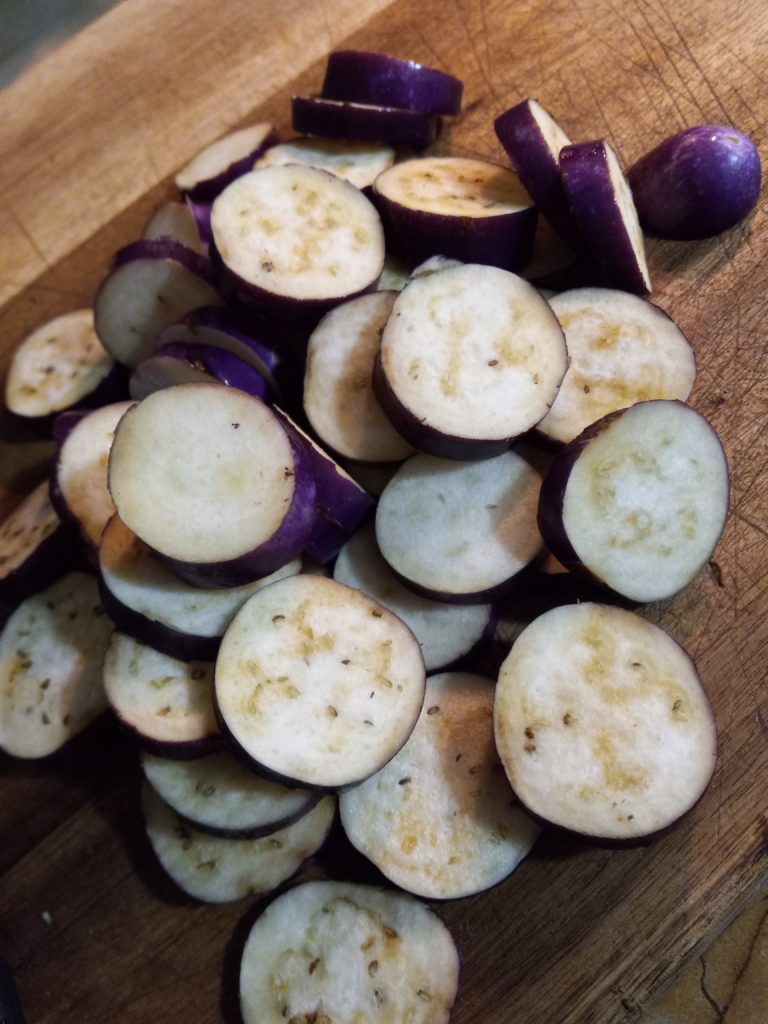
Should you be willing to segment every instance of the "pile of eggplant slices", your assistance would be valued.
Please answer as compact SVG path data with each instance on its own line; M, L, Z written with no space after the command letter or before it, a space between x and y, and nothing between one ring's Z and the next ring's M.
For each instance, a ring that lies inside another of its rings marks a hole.
M686 403L696 375L693 351L680 328L652 303L642 233L686 239L718 233L744 218L757 201L761 168L752 142L732 127L697 126L663 142L624 175L617 154L603 140L574 143L536 100L527 98L497 118L494 128L513 168L454 156L419 155L437 137L441 118L459 114L463 84L445 73L377 53L331 53L320 97L293 99L294 139L281 143L268 123L249 126L210 145L175 176L182 199L159 208L142 237L114 255L91 309L72 311L33 331L16 349L6 383L7 408L52 430L59 447L51 478L26 498L0 529L0 597L17 604L0 637L0 747L20 759L48 757L109 707L141 748L147 836L161 864L183 891L204 902L234 900L278 889L320 849L339 813L345 835L397 888L315 881L285 889L256 922L243 950L240 999L245 1023L447 1022L458 986L458 950L440 918L415 898L449 899L483 891L510 875L548 823L602 839L633 840L663 830L696 803L714 770L717 738L711 709L692 661L673 639L627 607L667 598L684 588L709 560L727 518L729 483L723 448L710 423ZM598 601L556 602L526 626L492 680L472 671L495 633L500 603L570 572L591 580Z

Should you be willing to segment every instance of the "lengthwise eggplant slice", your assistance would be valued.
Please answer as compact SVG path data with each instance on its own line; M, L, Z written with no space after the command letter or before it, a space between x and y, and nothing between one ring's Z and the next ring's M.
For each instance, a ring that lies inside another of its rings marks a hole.
M451 935L438 916L411 896L366 886L335 882L308 882L276 898L253 925L243 952L240 975L240 1002L244 1024L306 1024L350 1024L354 1021L377 1024L447 1024L458 989L459 955Z
M255 839L225 838L208 835L195 830L181 820L147 783L143 792L143 804L147 834L155 853L163 868L184 892L203 902L221 903L270 892L292 876L325 842L335 816L336 802L334 797L326 796L294 823L268 836Z
M353 845L371 860L389 879L407 891L426 898L457 898L486 890L509 875L530 850L541 829L521 809L507 781L493 743L494 682L469 673L447 673L429 677L421 716L409 740L385 768L340 797L341 824Z
M692 660L664 631L629 611L599 604L585 603L559 607L540 616L519 636L500 671L494 710L496 744L512 786L526 807L549 822L587 835L616 840L637 838L662 830L690 809L705 789L715 766L716 738L713 714Z
M224 730L257 767L286 782L317 788L338 788L359 782L383 766L407 740L419 715L424 693L424 665L418 642L402 621L363 593L319 576L296 576L276 583L255 595L244 605L225 634L216 665L215 688L217 711Z

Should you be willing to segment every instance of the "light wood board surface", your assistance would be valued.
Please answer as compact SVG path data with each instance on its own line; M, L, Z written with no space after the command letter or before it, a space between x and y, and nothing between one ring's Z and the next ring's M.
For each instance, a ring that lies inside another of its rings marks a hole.
M492 118L523 97L535 96L558 117L573 139L606 137L628 165L663 137L693 123L730 123L753 136L766 162L768 9L761 0L611 1L607 0L475 0L364 2L128 0L0 94L0 347L6 354L28 329L55 314L91 301L106 262L118 247L137 237L154 206L173 193L168 176L203 144L247 120L270 118L287 134L290 94L319 89L325 52L343 44L421 60L465 80L465 108L440 143L456 152L503 160L492 129ZM765 196L746 224L707 242L649 245L655 299L685 330L698 356L699 374L691 402L712 421L724 441L732 473L731 516L712 565L675 599L642 610L684 645L696 661L716 711L721 751L715 777L703 800L679 826L649 845L615 851L549 834L513 876L490 893L437 907L457 938L464 966L455 1024L612 1024L627 1020L768 881L768 770L766 445L768 313ZM105 723L57 765L0 762L0 950L14 965L30 1022L89 1024L237 1020L233 990L238 950L255 910L247 905L198 906L180 896L155 866L142 834L135 760L130 745ZM9 501L22 492L50 449L5 424L0 439L0 469Z

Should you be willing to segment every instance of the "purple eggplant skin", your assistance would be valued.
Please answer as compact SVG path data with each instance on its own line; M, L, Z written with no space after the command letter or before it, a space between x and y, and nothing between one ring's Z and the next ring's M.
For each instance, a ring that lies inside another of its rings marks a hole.
M439 133L440 123L436 115L424 112L383 106L366 106L314 97L292 97L292 127L296 132L334 139L347 139L362 142L375 142L396 146L405 146L420 150L434 143Z
M238 586L270 575L301 554L305 549L316 523L315 501L316 497L316 485L312 461L304 448L287 432L294 455L294 493L288 510L277 531L255 550L225 561L199 563L183 561L158 553L159 557L183 580L193 586L209 589Z
M16 987L13 973L10 966L5 959L0 958L0 1020L5 1024L25 1024L25 1018Z
M237 178L251 170L255 161L259 159L267 149L278 142L278 133L273 129L254 149L243 157L234 161L226 168L213 177L199 181L195 186L187 190L183 190L184 198L190 201L190 206L200 229L200 222L194 207L200 205L209 207L212 202L224 188ZM200 233L202 241L210 241L210 237L206 239L201 229Z
M429 112L437 114L455 115L460 112L464 84L458 78L409 60L403 60L377 53L347 50L332 52L328 58L322 92L324 98Z
M133 739L140 750L166 759L179 761L194 760L222 751L225 747L225 742L219 733L210 734L197 739L180 741L160 740L143 733L124 719L112 708L113 713L122 731Z
M211 216L212 202L198 201L194 200L187 196L185 201L195 220L202 245L206 249L212 241Z
M379 211L384 228L388 253L410 264L418 264L432 256L441 255L464 262L485 264L516 272L528 263L532 255L538 212L534 205L522 210L490 217L476 218L446 215L408 208L377 193L374 183L373 201Z
M175 261L214 287L216 282L212 266L208 259L190 249L182 243L168 237L156 239L142 239L126 245L115 254L107 269L107 275L112 271L132 261L143 259L163 259Z
M376 398L396 431L420 451L442 458L461 460L478 460L498 456L510 448L514 438L492 439L475 439L449 435L429 426L413 413L395 394L387 378L379 350L374 363L373 388Z
M221 642L221 637L198 636L177 630L150 618L126 606L112 593L101 574L99 574L98 582L101 601L108 616L118 630L161 653L180 661L215 661Z
M57 414L52 425L52 435L53 439L60 448L73 428L87 415L90 410L78 410L70 409Z
M699 125L685 130L665 140L638 160L628 172L628 178L642 227L650 234L670 240L694 240L712 237L734 226L748 215L757 202L761 181L761 167L758 151L747 136L734 128L718 125Z
M186 345L181 342L173 342L159 348L134 368L135 374L143 364L159 358L175 359L181 364L208 375L211 379L227 386L237 388L267 403L275 398L266 380L258 371L238 357L214 346L202 345Z
M495 132L522 184L533 200L542 215L562 237L578 250L584 249L584 242L571 210L563 186L558 162L542 137L541 130L530 109L529 100L525 100L498 116L494 123Z
M404 587L421 597L446 604L483 604L490 603L494 604L514 595L522 588L526 587L533 576L538 559L534 559L531 563L524 566L512 576L495 585L479 591L464 593L448 593L423 586L414 582L398 572L390 565L390 569L398 580Z

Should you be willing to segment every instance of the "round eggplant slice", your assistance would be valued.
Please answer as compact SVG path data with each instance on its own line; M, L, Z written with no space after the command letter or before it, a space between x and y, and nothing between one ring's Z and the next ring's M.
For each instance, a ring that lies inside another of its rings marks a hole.
M206 258L169 237L135 242L121 249L114 258L96 296L94 310L96 331L104 347L119 363L132 367L151 352L156 337L166 327L178 320L194 308L214 304L220 301L214 282L211 265Z
M361 51L345 50L331 53L328 58L321 96L331 99L374 104L455 116L460 112L463 87L461 80L444 72L423 65L414 61L398 59L384 54Z
M281 166L287 164L305 164L334 174L362 190L370 188L377 176L393 164L395 160L395 151L392 147L380 144L313 138L298 138L269 148L255 163L254 169L269 166Z
M164 204L156 210L144 229L143 238L149 240L164 238L169 238L181 243L191 250L201 255L203 251L203 245L196 219L192 211L187 203L172 201Z
M292 97L292 127L297 132L334 139L350 140L369 143L373 142L398 147L410 147L417 150L425 148L436 140L439 128L439 119L434 115L420 111L414 111L387 106L338 101L316 97Z
M716 755L716 735L712 711L691 659L665 632L629 611L588 602L558 607L542 615L522 632L500 670L494 710L496 744L511 784L526 807L549 822L591 836L615 840L635 839L664 829L691 808L703 792L713 772Z
M150 786L146 785L143 792L143 807L148 838L162 867L183 891L196 899L210 903L223 903L270 892L289 879L325 842L335 817L336 803L334 797L325 797L294 823L268 836L255 839L227 838L209 835L192 828L168 807Z
M33 759L44 757L56 751L91 723L107 706L100 670L111 634L111 625L100 604L95 578L75 571L64 576L51 586L23 602L9 618L0 636L0 748L16 757Z
M386 487L379 500L376 517L376 535L380 551L394 572L408 587L425 596L451 603L485 602L503 595L515 585L517 576L537 557L543 545L535 520L541 477L520 455L510 451L491 459L462 463L419 454L406 461Z
M604 288L583 288L564 292L552 298L550 304L564 331L570 363L552 408L537 425L536 430L551 440L566 443L574 439L589 425L609 413L639 402L655 399L678 399L685 402L692 389L696 372L695 356L685 336L670 317L655 305L630 293Z
M25 598L36 590L46 586L74 566L76 555L73 551L71 531L61 521L50 500L48 481L44 481L33 490L0 525L0 600L13 602Z
M308 345L304 385L304 409L311 425L322 441L341 456L365 462L399 462L413 452L413 447L396 432L373 393L373 368L382 332L397 295L391 291L379 291L349 301L329 312L311 334Z
M141 748L166 758L181 759L202 757L220 749L223 743L215 719L213 703L213 664L200 661L182 662L159 652L119 632L114 632L104 660L103 675L107 699L120 724L132 734Z
M147 544L168 560L179 576L197 587L236 587L275 572L302 552L314 526L315 481L302 450L292 442L278 418L259 400L222 384L177 385L152 394L129 412L116 432L109 463L109 486L121 520Z
M244 1024L284 1024L288 1022L341 1022L364 1021L368 1024L447 1024L458 988L459 958L453 939L440 918L420 902L401 893L354 884L317 881L298 886L274 900L254 924L243 951L240 975L240 1002Z
M492 637L496 621L494 606L490 604L451 605L419 596L402 585L379 552L373 524L367 524L357 531L340 552L334 566L334 580L362 591L398 616L413 632L421 646L427 672L443 668L469 656L485 641Z
M291 789L261 778L226 751L190 761L180 761L144 754L142 765L146 779L168 806L196 830L229 838L259 838L286 827L304 815L319 799L319 795L303 789Z
M753 209L759 196L761 176L760 157L754 143L744 134L729 126L699 125L685 130L665 140L635 163L627 175L641 224L646 231L662 238L684 240L712 237L738 223Z
M470 673L446 673L428 678L422 713L409 740L389 764L369 779L340 796L341 821L349 840L395 884L416 895L433 899L458 898L486 890L509 875L530 850L541 829L519 808L498 759L493 738L494 682Z
M397 297L383 331L373 379L374 391L393 425L415 448L444 458L471 459L498 455L543 418L551 407L567 367L567 351L562 330L548 303L522 278L495 267L467 264L415 278Z
M51 482L51 495L53 504L63 521L73 521L79 528L89 557L95 557L105 526L116 510L108 486L108 461L118 423L133 405L130 401L105 406L89 413L78 420L67 434L59 450Z
M662 400L645 402L607 416L590 426L556 456L541 487L538 521L545 542L554 555L571 570L582 571L630 600L646 602L668 598L682 589L708 561L722 533L728 509L729 485L727 462L718 435L704 417L682 402Z
M101 575L101 593L105 609L117 628L171 657L186 661L215 659L223 634L236 613L249 597L271 583L300 571L301 562L296 558L268 576L238 587L205 589L192 586L181 579L115 515L105 529L99 551L99 567Z
M332 306L374 287L384 263L384 239L380 219L373 205L357 188L333 174L307 166L291 165L261 168L236 179L214 202L211 222L218 261L237 295L278 315L296 318L318 318Z
M424 665L417 639L396 616L365 595L332 580L316 576L298 576L278 582L248 600L225 634L216 666L215 696L220 722L233 741L258 767L281 780L314 788L338 788L354 784L371 775L395 754L411 733L423 702L425 679Z
M562 237L578 248L583 242L569 205L560 175L559 162L560 151L571 144L571 140L551 115L534 99L526 99L499 116L494 123L495 132L525 188L542 214Z
M200 152L175 175L175 183L181 192L196 202L212 200L233 180L250 170L254 163L267 148L278 140L272 124L260 123L230 133L212 143Z
M434 255L442 255L466 262L491 265L514 271L524 266L531 256L537 217L535 206L513 171L485 161L455 157L430 157L400 162L378 177L374 185L374 198L381 213L389 250L400 259L418 263Z
M560 153L560 168L563 185L573 214L585 243L614 287L643 296L652 290L646 259L642 232L629 186L624 176L616 153L604 140L597 140L564 147Z
M264 401L269 401L274 397L265 378L258 371L238 357L214 346L198 345L186 345L180 341L161 346L151 355L142 360L132 371L129 383L130 396L138 401L159 390L178 384L201 382L216 382L239 389Z
M5 384L5 405L12 413L29 418L42 418L77 405L99 404L99 392L105 392L107 379L114 371L114 360L104 348L96 334L92 309L81 309L60 316L39 327L21 341L12 356Z

